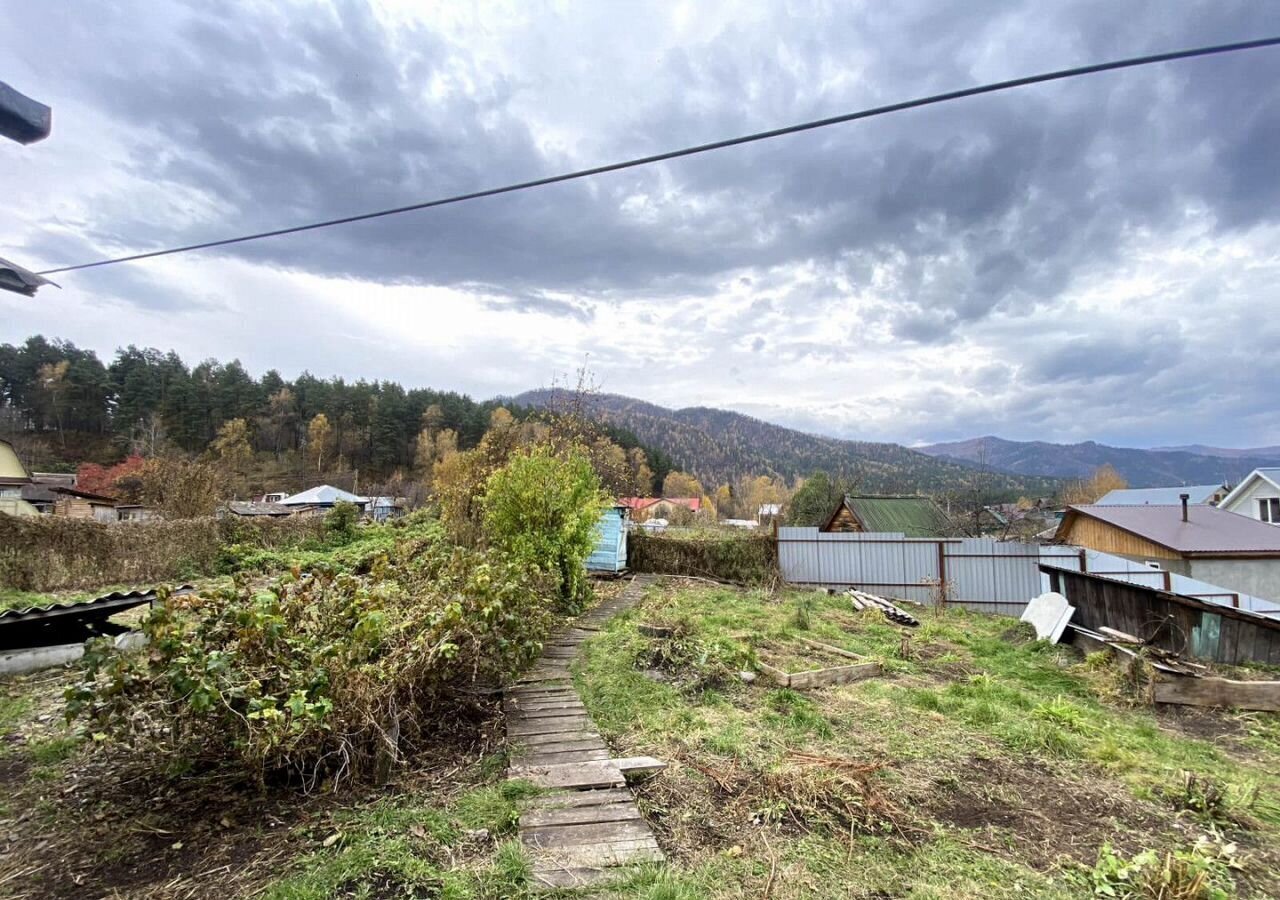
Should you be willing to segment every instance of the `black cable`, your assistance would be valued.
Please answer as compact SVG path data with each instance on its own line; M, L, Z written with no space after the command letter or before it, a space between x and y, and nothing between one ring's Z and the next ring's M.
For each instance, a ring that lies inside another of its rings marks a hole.
M1150 55L1039 74L934 95L756 133L688 147L614 163L374 212L359 214L302 225L41 271L38 275L48 275L246 242L420 210L530 189L661 162L891 113L1035 84L1102 72L1172 61L1280 45L1280 36L1261 39Z

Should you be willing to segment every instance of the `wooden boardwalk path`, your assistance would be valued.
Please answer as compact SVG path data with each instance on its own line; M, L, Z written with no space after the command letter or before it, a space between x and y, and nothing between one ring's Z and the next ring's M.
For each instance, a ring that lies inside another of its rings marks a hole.
M607 877L609 868L640 862L662 861L663 855L626 786L624 771L630 761L613 760L572 683L569 668L584 641L615 615L635 604L654 577L638 574L617 597L595 607L548 641L543 654L531 671L504 692L508 742L510 746L509 777L527 779L553 790L533 801L518 821L521 839L531 857L536 881L548 887L567 887L593 884Z

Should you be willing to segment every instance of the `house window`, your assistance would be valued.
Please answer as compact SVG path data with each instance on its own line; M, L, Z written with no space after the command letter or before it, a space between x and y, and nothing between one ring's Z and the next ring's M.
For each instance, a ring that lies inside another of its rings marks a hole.
M1258 500L1259 512L1259 520L1276 524L1280 524L1280 498L1264 498Z

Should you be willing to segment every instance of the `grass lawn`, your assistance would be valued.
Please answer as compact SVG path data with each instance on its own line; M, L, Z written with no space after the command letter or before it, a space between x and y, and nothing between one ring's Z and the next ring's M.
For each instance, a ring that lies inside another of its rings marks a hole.
M705 898L911 898L1088 897L1100 886L1118 896L1142 878L1194 888L1165 898L1280 896L1280 715L1153 710L1137 702L1111 666L1032 641L1014 621L953 612L908 631L819 594L745 592L667 580L588 644L575 673L585 702L618 755L655 754L671 767L636 788L640 803L670 862L636 869L592 896L657 900ZM514 826L532 787L505 781L504 726L494 699L476 698L443 717L433 743L417 749L388 785L302 793L277 786L263 790L224 769L196 770L177 760L144 759L63 724L62 693L76 673L70 668L0 681L0 897L56 896L305 900L328 898L518 898L535 896ZM803 693L737 677L766 656L800 668L809 660L801 636L849 650L883 663L882 677ZM673 626L671 639L644 638L635 626L642 621Z
M641 804L671 861L658 894L651 875L615 890L616 896L723 897L1081 897L1161 878L1199 891L1165 897L1280 896L1280 715L1186 710L1155 711L1135 700L1110 663L1035 641L1013 620L966 613L926 614L920 629L904 629L824 594L789 592L778 595L666 582L589 644L576 675L584 701L618 755L654 755L672 762L669 769L640 788ZM804 664L803 637L866 655L884 664L882 677L803 693L736 677L761 658ZM646 638L635 629L638 621L675 626L671 639ZM1122 870L1137 855L1137 869Z

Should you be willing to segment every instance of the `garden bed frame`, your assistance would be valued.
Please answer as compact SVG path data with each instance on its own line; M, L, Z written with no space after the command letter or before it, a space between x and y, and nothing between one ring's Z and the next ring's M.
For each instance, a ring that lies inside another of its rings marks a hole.
M785 671L758 660L758 666L762 673L781 686L798 690L803 690L823 686L847 683L883 674L881 665L859 654L812 640L801 638L801 643L815 650L855 661L851 664L792 672Z

